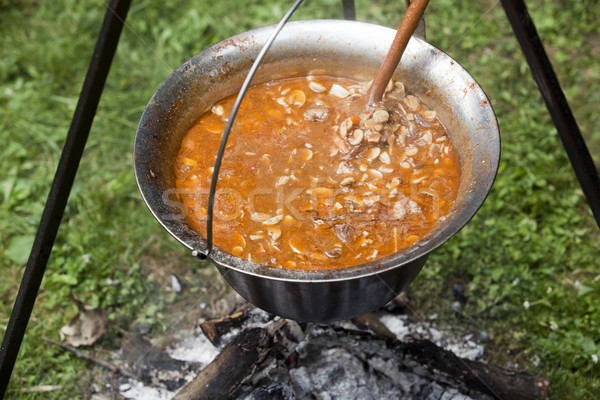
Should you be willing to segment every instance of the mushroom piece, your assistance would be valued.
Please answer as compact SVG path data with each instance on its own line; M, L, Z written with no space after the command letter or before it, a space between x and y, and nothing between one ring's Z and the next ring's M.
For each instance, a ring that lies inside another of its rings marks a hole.
M340 98L344 98L349 97L350 93L347 89L342 86L338 84L333 84L329 92L329 94Z
M339 163L336 173L340 175L346 174L350 174L352 173L352 169L348 164L348 163L343 161Z
M348 178L344 178L340 183L341 186L346 186L350 185L355 182L355 179L352 177L346 177Z
M389 113L385 110L384 109L380 109L380 110L375 111L372 116L373 121L375 124L379 124L387 122L389 119Z
M356 129L352 132L352 136L348 139L348 142L352 145L357 145L361 143L363 139L364 135L362 130L360 129Z
M366 139L368 143L378 143L381 139L382 135L379 133L375 131L371 130L367 130L365 134Z
M267 232L274 242L275 241L280 237L282 232L280 228L274 226L270 226L267 228Z
M283 215L276 215L276 216L269 218L261 222L265 225L274 225L278 223L283 219Z
M322 105L311 105L304 113L304 119L308 121L323 121L327 118L329 111L329 107Z
M374 160L380 155L381 151L382 150L378 147L370 147L366 152L366 157L369 162Z
M302 148L298 149L297 154L299 158L302 162L310 161L313 157L313 151L305 147L306 148Z
M301 90L297 89L297 90L292 91L290 95L286 100L287 103L293 105L300 107L304 105L306 102L306 94Z
M309 84L309 88L313 91L317 93L321 93L326 91L326 87L319 83L315 81L310 81Z

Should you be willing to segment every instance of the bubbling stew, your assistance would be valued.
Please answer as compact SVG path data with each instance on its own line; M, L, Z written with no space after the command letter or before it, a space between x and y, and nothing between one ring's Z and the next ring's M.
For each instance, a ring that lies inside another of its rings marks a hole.
M420 239L445 217L457 195L460 174L459 161L450 137L433 110L428 109L419 99L408 93L401 82L390 82L381 104L365 108L363 102L369 83L328 76L310 76L269 82L249 89L237 115L223 158L215 201L213 228L215 244L233 255L269 266L299 269L333 269L365 263L404 249ZM208 194L217 152L235 97L231 96L218 102L196 122L183 139L174 164L176 183L190 225L205 236Z

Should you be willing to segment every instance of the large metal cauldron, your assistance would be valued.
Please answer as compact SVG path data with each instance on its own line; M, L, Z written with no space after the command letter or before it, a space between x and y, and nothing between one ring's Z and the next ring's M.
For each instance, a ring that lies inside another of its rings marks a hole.
M229 284L247 300L266 311L288 318L305 321L327 321L351 318L371 311L383 305L407 287L417 275L431 252L458 232L472 217L484 201L492 185L498 167L500 148L498 126L490 103L477 83L459 64L444 53L420 39L412 38L395 75L405 83L407 88L437 113L451 135L460 157L462 173L458 198L444 221L418 242L404 250L372 262L331 271L303 271L272 268L246 261L215 248L210 257ZM200 115L221 98L237 93L252 63L275 27L264 27L240 34L210 47L183 64L166 79L151 98L142 116L136 134L134 148L134 167L139 188L148 207L163 227L191 251L206 253L206 240L189 226L174 186L173 162L182 137ZM358 22L335 20L289 22L277 38L254 79L253 84L293 76L325 74L370 80L385 56L395 34L395 30L380 26Z

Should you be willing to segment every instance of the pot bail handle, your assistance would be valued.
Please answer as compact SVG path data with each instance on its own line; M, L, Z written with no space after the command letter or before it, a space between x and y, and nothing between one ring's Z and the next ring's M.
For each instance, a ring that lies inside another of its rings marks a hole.
M304 0L296 0L280 21L255 60L243 84L237 97L227 122L217 155L212 176L208 200L207 213L207 249L205 255L196 250L192 253L197 257L201 257L200 254L209 259L213 248L213 220L214 200L218 178L223 156L229 135L231 130L241 103L250 85L251 81L272 44L279 33L292 15Z

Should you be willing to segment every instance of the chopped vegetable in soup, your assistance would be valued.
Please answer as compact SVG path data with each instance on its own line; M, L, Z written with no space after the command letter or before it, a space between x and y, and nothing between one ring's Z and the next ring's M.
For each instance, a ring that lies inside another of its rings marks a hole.
M372 261L410 246L433 228L448 212L457 194L460 173L458 158L449 136L433 110L428 109L399 82L390 82L382 103L369 109L357 106L368 88L368 84L341 78L315 76L275 81L253 87L247 93L236 118L225 152L219 177L214 214L214 243L225 251L248 260L277 267L304 269L327 269L345 267ZM217 152L235 95L218 102L200 118L184 137L175 162L176 185L186 209L189 222L202 234L206 234L206 219L209 188Z

